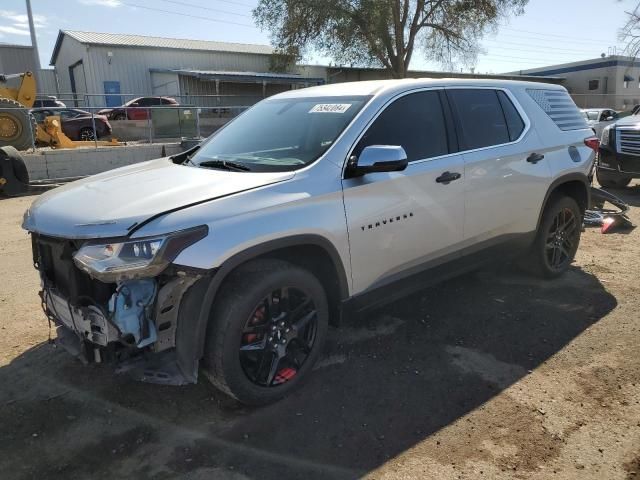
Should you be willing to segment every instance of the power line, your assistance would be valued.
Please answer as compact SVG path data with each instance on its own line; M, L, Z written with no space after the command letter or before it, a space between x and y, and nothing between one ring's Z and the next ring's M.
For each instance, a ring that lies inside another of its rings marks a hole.
M245 3L232 0L214 0L220 2L238 6L241 6L253 8L256 6L254 5ZM199 8L203 8L205 7L197 6ZM197 5L192 5L195 6Z
M165 10L141 5L127 2L121 1L121 4L132 7L153 11L197 19L209 21L219 23L235 25L239 26L252 28L256 28L255 25L225 20L213 19L215 18L201 16L178 12Z
M218 13L243 17L252 18L251 15L223 10L219 9L202 6L191 3L174 0L160 0L166 3L174 4L184 6L205 10Z
M489 42L493 43L495 47L506 48L502 45L512 45L528 47L526 50L534 49L541 50L545 52L549 52L550 46L540 45L535 45L524 43L513 42L505 41L489 40L484 42ZM584 49L553 48L553 51L563 51L573 53L581 53L590 52L597 48L594 46L593 48L589 47Z
M544 54L550 56L556 56L561 55L566 57L569 56L600 56L601 50L596 49L589 51L572 51L560 50L548 51L537 49L524 49L515 47L511 47L490 45L484 45L484 48L489 51L493 51L500 52L504 51L511 52L522 53L523 55L532 54Z
M548 58L529 58L520 56L500 55L489 54L480 56L479 59L490 59L495 58L508 60L509 62L526 63L544 63L544 66L549 66ZM571 63L569 62L562 62L558 60L551 65L565 63Z
M500 27L503 29L508 31L512 31L520 33L528 33L528 34L566 39L574 39L580 43L585 42L603 43L607 43L611 40L602 40L590 38L564 35L552 34L541 32L528 31L528 30L515 29L506 27Z

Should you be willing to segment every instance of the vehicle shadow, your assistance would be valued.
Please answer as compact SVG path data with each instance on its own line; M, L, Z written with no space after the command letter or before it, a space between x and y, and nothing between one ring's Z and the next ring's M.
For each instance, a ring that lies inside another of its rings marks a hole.
M630 186L623 188L607 188L603 190L609 191L616 196L628 204L632 207L640 207L640 184L634 184Z
M244 408L216 391L203 380L199 385L177 388L141 384L113 375L105 368L86 367L46 344L36 346L0 369L0 426L0 471L15 472L13 478L113 478L113 474L137 478L354 478L371 471L477 409L536 368L616 307L617 301L595 277L575 267L563 278L545 283L508 270L486 270L455 279L351 320L331 332L324 359L304 387L279 403L261 408Z

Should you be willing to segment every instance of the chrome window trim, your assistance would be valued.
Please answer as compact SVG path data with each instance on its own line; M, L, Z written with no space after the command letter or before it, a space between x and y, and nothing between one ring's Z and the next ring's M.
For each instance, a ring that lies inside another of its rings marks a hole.
M410 94L428 91L463 90L486 90L503 91L512 103L523 121L525 125L521 134L516 140L501 144L492 145L475 149L465 150L461 150L443 155L410 161L409 166L413 165L463 154L476 152L506 146L513 145L521 142L531 128L531 122L528 116L518 100L508 88L502 87L480 86L435 86L433 87L422 87L409 90L400 93L394 96L387 101L366 124L350 148L343 165L343 179L348 164L348 160L352 155L355 148L369 128L386 109L394 102L400 98ZM452 115L455 115L452 108L450 108Z

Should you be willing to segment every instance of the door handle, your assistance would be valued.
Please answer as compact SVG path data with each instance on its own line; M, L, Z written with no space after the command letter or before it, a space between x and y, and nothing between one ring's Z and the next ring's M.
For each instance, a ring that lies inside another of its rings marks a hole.
M456 172L452 172L446 171L441 176L437 177L435 181L438 183L441 183L447 185L451 182L457 180L461 178L461 174Z
M526 161L530 163L535 164L544 159L546 157L542 154L536 153L532 153L527 157Z

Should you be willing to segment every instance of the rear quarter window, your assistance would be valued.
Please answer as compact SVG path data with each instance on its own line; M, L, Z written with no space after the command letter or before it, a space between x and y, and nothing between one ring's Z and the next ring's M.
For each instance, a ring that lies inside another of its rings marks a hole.
M559 90L537 89L527 89L527 92L531 97L540 107L553 121L560 130L565 131L586 129L588 126L584 116L577 107L570 96L566 91Z

